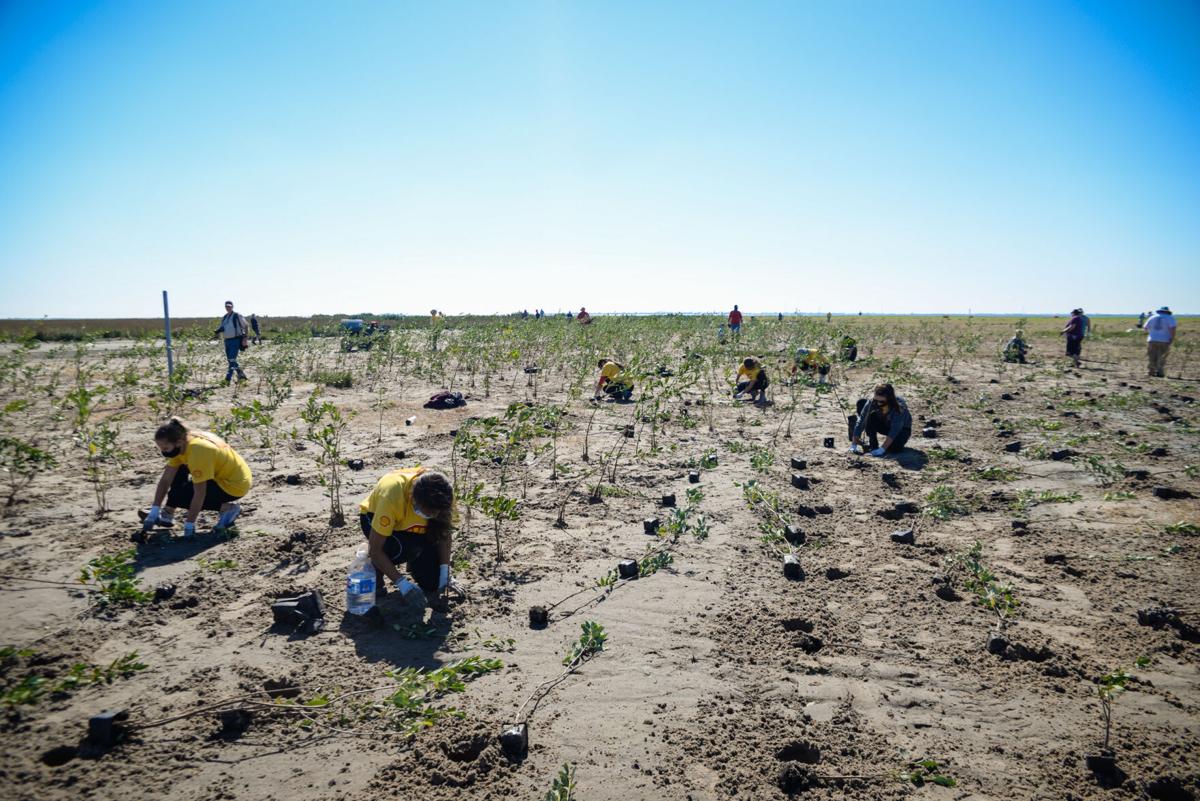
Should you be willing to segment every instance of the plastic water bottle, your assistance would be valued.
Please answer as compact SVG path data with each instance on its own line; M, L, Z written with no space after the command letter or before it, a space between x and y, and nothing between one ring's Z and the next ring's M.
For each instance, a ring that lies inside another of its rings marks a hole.
M375 594L376 572L374 565L371 561L365 548L359 548L348 572L346 590L346 601L348 613L359 615L365 615L375 604Z

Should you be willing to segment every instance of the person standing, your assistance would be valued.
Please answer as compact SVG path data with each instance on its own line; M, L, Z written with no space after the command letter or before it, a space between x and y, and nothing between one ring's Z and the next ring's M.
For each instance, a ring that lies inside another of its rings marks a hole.
M259 321L256 314L252 313L249 320L251 329L253 330L253 341L255 345L261 345L261 337Z
M1090 319L1081 308L1079 311L1082 325L1083 338L1088 337L1091 331Z
M581 307L580 311L576 317L577 322L581 325L589 325L592 321L592 317L587 311L585 307Z
M1084 326L1082 320L1082 309L1076 309L1072 310L1070 319L1060 333L1066 337L1066 355L1071 358L1075 367L1079 369L1081 362L1081 349L1084 332Z
M740 330L743 320L743 316L736 303L733 309L728 316L728 323L730 330L736 339L740 334Z
M214 333L214 338L221 335L224 343L225 353L228 363L227 373L224 380L225 385L229 385L235 371L240 382L248 379L238 362L238 353L248 347L248 330L246 318L235 312L233 302L226 300L225 305L225 314L218 328Z
M1138 318L1136 325L1137 329L1142 329L1146 320L1147 316L1145 312L1140 312Z
M1144 327L1147 332L1148 373L1150 377L1165 377L1165 364L1168 352L1175 337L1177 324L1169 307L1163 305L1145 322Z

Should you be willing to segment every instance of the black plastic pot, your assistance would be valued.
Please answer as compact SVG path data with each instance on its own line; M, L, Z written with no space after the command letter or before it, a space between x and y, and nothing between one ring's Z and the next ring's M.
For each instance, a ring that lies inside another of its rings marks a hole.
M1148 470L1140 469L1126 469L1123 476L1136 480L1144 480L1148 479L1150 474Z
M807 461L793 456L790 461L791 470L803 470L807 468Z
M828 580L840 580L850 576L850 571L837 566L833 566L826 569L825 576Z
M520 723L505 728L500 735L501 748L510 760L517 760L522 758L528 753L528 726L524 723Z
M832 514L833 510L831 506L825 505L819 505L815 507L815 512L820 515L825 515Z
M803 545L806 541L806 534L800 527L792 525L786 525L784 529L784 537L786 541L793 545Z
M626 425L623 433L626 438L633 438L635 434L635 427L632 425Z
M808 478L799 474L791 474L791 484L794 488L803 489L809 489L810 486L810 482Z
M365 464L362 459L351 459L347 461L347 467L351 470L356 471L360 471L364 469Z
M660 526L660 520L656 518L647 518L643 520L644 533L648 535L653 535L657 534Z
M538 605L530 607L528 611L530 626L533 628L542 628L548 625L548 619L549 613L546 607Z
M936 428L931 427L927 427L922 430L922 436L928 439L937 438L938 432Z
M175 595L176 591L176 586L171 583L163 583L155 586L154 597L153 601L157 602L169 599Z
M823 441L823 447L833 449L835 445L835 438L831 437L825 437Z
M1019 452L1022 448L1022 441L1013 441L1005 444L1004 449L1007 452L1014 453Z
M99 746L111 746L123 739L128 730L124 724L128 717L128 712L125 708L115 710L104 710L98 714L89 718L87 739L91 744Z
M406 451L402 450L398 450L394 452L394 458L399 459L397 460L402 460L406 458Z
M1155 486L1152 491L1154 496L1164 500L1181 499L1185 499L1193 497L1191 492L1164 486Z
M660 503L662 507L670 508L676 506L676 496L673 492L672 494L664 494L661 498Z
M618 562L618 574L621 579L633 580L639 578L639 566L637 561L629 559Z
M799 580L803 577L803 573L799 557L793 554L786 554L783 559L783 571L786 578L793 580Z
M302 479L300 475L296 474L291 474L286 476L285 481L288 485L296 486L302 484Z
M914 544L915 540L915 536L912 529L892 532L890 538L893 543L902 544Z
M688 476L689 483L699 483L701 475L699 471L691 471Z
M894 504L895 511L901 514L916 514L920 512L920 508L918 504L914 502L909 501L907 502L901 502Z
M797 506L797 514L804 517L811 518L815 517L817 513L816 509L812 507L804 505Z
M996 632L992 632L987 639L985 647L988 652L997 655L1001 655L1007 650L1009 643L1003 636Z
M1058 461L1065 461L1076 455L1076 452L1070 449L1060 449L1062 450L1051 451L1050 456L1051 460Z

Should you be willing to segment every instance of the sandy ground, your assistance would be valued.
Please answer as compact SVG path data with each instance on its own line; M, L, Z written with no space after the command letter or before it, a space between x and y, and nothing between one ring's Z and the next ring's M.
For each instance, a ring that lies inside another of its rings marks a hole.
M133 675L5 708L0 796L6 799L452 799L541 798L562 763L576 765L577 797L591 801L813 798L1077 799L1194 798L1200 769L1197 536L1164 527L1200 519L1195 499L1162 500L1151 493L1159 485L1200 494L1200 482L1182 469L1200 461L1196 383L1141 378L1136 350L1117 363L1064 371L1043 365L997 371L982 359L959 366L952 384L926 364L924 392L898 387L919 417L937 419L937 439L915 436L901 461L848 455L843 413L829 394L796 415L789 438L781 425L787 389L775 388L775 406L759 409L693 390L672 401L660 452L647 454L649 432L639 423L599 504L579 485L566 503L566 529L553 525L573 472L552 480L545 454L531 466L520 521L504 524L505 561L496 564L491 524L478 514L460 543L471 564L457 573L471 594L445 614L382 601L383 626L345 614L344 574L361 538L356 522L331 530L313 451L281 447L273 470L266 451L234 437L256 474L235 539L158 540L137 548L138 577L145 587L174 582L174 598L131 608L101 609L86 590L69 586L89 558L127 548L161 467L151 440L154 415L138 400L121 438L135 458L110 490L111 513L98 517L65 421L54 422L45 398L7 420L19 430L58 430L61 467L37 478L0 522L0 642L34 652L5 658L2 681L9 689L26 676L58 677L76 662L102 665L135 650L148 668ZM464 713L409 738L365 712L300 727L295 716L254 705L245 731L226 731L213 713L130 733L111 749L86 744L87 718L103 709L128 708L134 724L180 715L227 698L251 694L266 702L265 681L301 686L301 698L390 684L385 670L444 665L470 655L500 658L505 665L442 700ZM489 398L476 386L465 409L429 412L420 405L438 387L408 379L393 390L380 441L368 391L329 389L325 397L360 413L348 431L343 455L364 460L364 470L345 472L344 503L351 512L379 475L414 462L449 469L454 430L468 417L499 413L531 392L519 370L492 384ZM602 594L593 584L619 561L666 542L643 532L643 518L667 516L659 497L674 492L682 505L696 461L714 449L719 463L699 472L708 537L679 536L670 567ZM943 559L981 541L983 562L1013 588L1020 603L999 656L984 649L994 618L960 582L957 601L936 596ZM530 717L530 749L524 760L506 758L496 737L533 690L563 671L561 659L586 619L601 623L609 634L605 649L548 692ZM558 460L578 472L619 443L635 407L603 403L590 426L588 464L580 460L592 407L576 401L558 443ZM788 518L805 530L800 581L784 577L779 543L767 544L739 484L753 479L780 495ZM314 587L325 595L329 625L316 635L272 629L269 602L276 596ZM1114 705L1112 741L1118 772L1104 776L1087 767L1103 733L1094 680L1123 665L1135 675ZM938 485L952 486L965 511L942 521L926 513L880 516L905 500L922 505ZM1102 485L1082 459L1101 452L1152 475ZM251 385L221 390L184 414L195 420L256 396ZM956 787L915 786L900 774L917 759L933 759ZM1155 605L1179 610L1181 626L1140 626L1137 611ZM868 389L875 369L864 365L840 379L847 398ZM527 610L583 592L553 610L546 629L530 628ZM1073 462L1032 456L1038 443L1080 452ZM540 401L565 397L551 369L541 375ZM1023 490L1060 492L1069 500L1020 505ZM283 407L292 425L308 387L299 385ZM982 467L1009 468L1013 481L978 480ZM755 447L768 448L774 462L764 470L750 464ZM913 528L914 544L894 544L890 532ZM789 485L793 471L814 480L807 491ZM495 484L499 467L479 467L480 480ZM19 384L4 388L6 401L30 389ZM236 566L203 569L219 558Z

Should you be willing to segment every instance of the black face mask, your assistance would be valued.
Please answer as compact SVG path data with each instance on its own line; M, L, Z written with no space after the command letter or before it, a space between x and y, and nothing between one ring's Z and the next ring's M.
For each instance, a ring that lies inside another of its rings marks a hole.
M182 453L182 446L177 446L171 450L167 451L160 451L161 455L166 459L170 459L174 458L178 456Z

